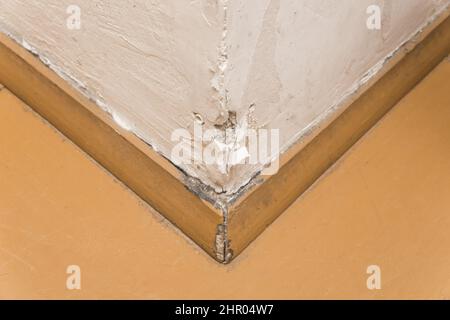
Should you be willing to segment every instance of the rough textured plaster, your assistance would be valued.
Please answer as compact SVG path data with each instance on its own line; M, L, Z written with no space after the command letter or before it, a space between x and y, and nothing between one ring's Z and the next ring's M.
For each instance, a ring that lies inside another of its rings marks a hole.
M326 0L260 0L256 1L236 0L230 10L229 59L229 67L231 71L227 74L227 85L230 107L238 113L238 120L246 116L248 107L255 105L253 116L260 128L280 128L282 152L303 136L313 124L318 122L331 109L338 105L357 90L360 85L374 77L396 49L407 41L448 5L450 1L416 0L388 0L384 1L364 0L346 0L342 1ZM377 4L383 9L382 31L371 31L366 28L367 13L366 8L373 4ZM262 167L254 167L252 171L248 169L240 175L242 180L249 180Z
M357 89L360 84L375 75L387 57L419 30L450 1L446 0L249 0L147 1L97 1L79 0L75 2L82 8L82 30L72 31L66 28L66 7L74 1L47 0L33 1L4 0L0 4L0 29L12 35L111 114L119 125L137 134L165 157L169 157L174 143L170 141L172 131L177 128L187 128L193 133L194 120L201 123L204 128L250 125L256 128L280 128L282 150L286 149L303 135L308 128ZM226 166L179 165L184 171L220 192L232 193L246 184L263 166ZM369 31L366 27L366 7L378 3L383 10L383 27L381 31ZM217 136L216 140L232 144L235 137Z
M221 1L211 0L187 1L172 0L156 1L139 0L131 1L52 0L30 1L5 0L0 2L0 30L12 36L96 102L115 119L118 124L136 134L164 156L169 157L172 149L171 134L175 128L184 128L193 133L194 113L200 114L212 124L219 116L222 108L219 88L212 83L223 73L219 59L224 20L224 8ZM81 30L69 30L66 26L67 6L77 4L81 9ZM206 168L197 169L190 166L182 166L188 174L214 185L208 178L209 174Z

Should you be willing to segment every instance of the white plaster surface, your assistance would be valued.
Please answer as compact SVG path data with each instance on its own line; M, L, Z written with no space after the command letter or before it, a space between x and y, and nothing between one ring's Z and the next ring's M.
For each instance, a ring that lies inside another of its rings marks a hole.
M280 129L282 150L286 149L303 135L306 129L332 107L338 104L391 53L410 38L448 5L450 0L153 0L45 0L35 1L1 0L0 5L0 30L9 34L37 53L56 70L86 94L97 101L99 106L111 114L118 124L138 135L164 156L169 158L175 142L171 141L172 130L184 128L193 133L194 119L201 120L207 129L226 122L229 110L237 113L237 122L246 125L251 115L253 127ZM219 165L179 165L190 175L196 177L219 192L233 193L260 170L262 166L221 166ZM367 30L367 6L378 4L383 12L382 31ZM81 30L70 30L66 27L67 7L74 4L81 8Z

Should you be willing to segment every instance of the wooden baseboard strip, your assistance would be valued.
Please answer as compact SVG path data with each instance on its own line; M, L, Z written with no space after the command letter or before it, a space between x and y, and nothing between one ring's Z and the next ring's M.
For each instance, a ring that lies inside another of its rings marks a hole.
M5 35L0 35L0 82L98 162L179 228L219 262L228 262L243 250L296 199L308 188L385 114L441 61L450 53L450 21L448 17L398 63L307 144L284 163L277 174L250 188L236 199L217 208L217 201L203 199L185 185L187 177L169 162L132 134L121 129L98 107L60 78L37 58Z

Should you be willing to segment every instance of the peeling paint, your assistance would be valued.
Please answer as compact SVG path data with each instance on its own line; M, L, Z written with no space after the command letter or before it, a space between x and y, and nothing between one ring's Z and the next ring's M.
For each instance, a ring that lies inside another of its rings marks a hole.
M365 25L365 8L374 1L347 2L272 0L208 0L181 2L174 0L150 2L144 0L103 3L79 0L83 15L83 32L70 32L65 27L65 10L70 1L48 0L26 4L17 0L0 2L0 31L8 34L107 113L119 126L133 133L170 161L171 131L180 128L192 130L194 120L206 128L217 128L221 133L214 137L216 144L233 151L239 143L239 130L249 128L281 128L282 152L308 135L340 110L345 102L385 69L387 63L414 42L414 36L449 7L450 0L376 0L384 9L382 34L370 33L357 25ZM265 165L233 166L245 154L237 154L223 163L214 165L184 165L180 167L190 187L212 201L219 198L229 202L252 182ZM37 17L43 22L35 25Z

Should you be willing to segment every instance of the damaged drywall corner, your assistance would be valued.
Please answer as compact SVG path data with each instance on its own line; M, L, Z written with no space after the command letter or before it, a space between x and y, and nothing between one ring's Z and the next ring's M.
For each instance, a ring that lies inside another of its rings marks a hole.
M244 184L248 182L247 177L240 181L242 170L238 173L233 173L232 168L246 158L247 154L238 153L244 149L238 147L241 142L242 132L247 132L247 128L251 127L248 114L242 117L238 117L238 112L230 106L229 94L227 86L227 78L230 72L229 57L229 25L230 21L229 12L229 0L220 0L222 15L222 28L221 39L217 49L217 57L210 69L212 76L210 81L210 85L213 92L212 97L214 106L217 116L210 118L197 112L193 112L195 122L203 124L206 130L213 128L216 129L216 134L212 137L210 142L216 146L215 150L219 150L224 156L222 161L209 165L204 165L200 167L204 172L195 176L204 183L212 187L216 193L232 195ZM186 168L190 175L193 175L192 169ZM250 113L255 110L253 105L249 110ZM242 118L242 121L238 121L238 118Z
M366 30L361 27L355 37L345 38L353 55L343 50L339 52L344 61L335 64L329 57L337 53L331 39L341 39L333 26L348 20L344 26L355 29L356 24L364 23L366 5L354 6L355 15L347 18L348 6L324 6L314 3L269 1L211 0L182 2L173 0L152 2L138 1L133 7L127 2L114 2L110 11L95 5L83 24L88 32L68 31L63 23L64 7L57 5L47 8L44 0L29 6L18 0L9 0L1 3L2 12L9 12L0 18L0 29L10 30L23 46L108 113L116 124L138 137L169 161L175 142L170 140L171 133L178 128L189 129L191 113L196 110L207 130L216 125L236 126L236 130L220 133L215 138L224 155L229 154L219 165L181 163L182 170L218 191L233 195L263 168L264 164L242 166L234 165L246 157L245 149L239 147L242 126L283 129L280 138L281 154L318 124L322 124L322 114L334 116L338 107L333 107L369 66L373 66L376 61L366 60L369 55L365 48L380 57L397 44L424 19L430 16L432 8L439 10L450 1L411 0L412 4L404 7L417 22L408 22L408 14L400 14L401 0L383 1L384 43L377 43L376 33L365 36ZM48 9L50 15L60 15L60 19L52 19L36 26L29 17L36 16ZM257 104L255 115L258 121L243 121L247 107L253 103ZM327 37L319 41L313 34L328 30ZM316 59L323 61L323 68L309 68ZM321 81L319 69L330 75L330 81ZM82 0L79 7L88 7L90 1ZM373 74L367 73L361 81L369 80ZM320 91L332 93L321 96ZM332 87L337 80L341 85ZM128 16L122 20L124 11ZM314 51L321 53L316 58Z

